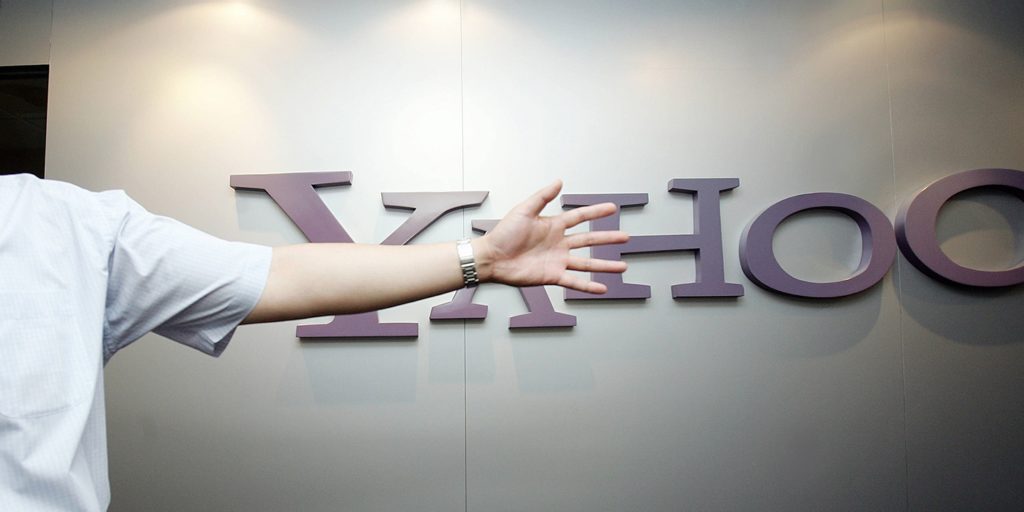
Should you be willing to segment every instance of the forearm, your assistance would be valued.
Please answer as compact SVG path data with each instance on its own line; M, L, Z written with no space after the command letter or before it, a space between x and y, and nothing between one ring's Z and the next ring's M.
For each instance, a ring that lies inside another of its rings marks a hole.
M454 243L397 246L317 243L278 247L274 249L269 277L261 299L244 323L266 322L326 315L370 311L433 296L460 288L464 284ZM488 251L484 248L482 239L478 238L473 241L481 281L489 278Z
M315 243L275 248L268 280L260 300L244 322L252 323L371 311L436 295L463 287L463 279L455 242L450 243L402 246ZM562 184L557 180L518 205L485 235L471 240L480 282L493 281L515 286L558 285L590 293L605 293L605 284L587 280L570 272L624 272L626 263L575 256L570 251L603 244L626 243L629 235L620 231L598 231L565 235L566 229L615 213L616 205L609 203L581 207L550 217L540 217L541 210L557 196Z

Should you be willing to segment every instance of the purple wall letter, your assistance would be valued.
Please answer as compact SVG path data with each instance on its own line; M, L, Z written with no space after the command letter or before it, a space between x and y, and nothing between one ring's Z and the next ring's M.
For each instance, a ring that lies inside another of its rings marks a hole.
M787 198L769 207L748 225L742 235L740 245L740 260L743 271L754 282L767 289L798 297L829 298L840 297L854 294L870 288L884 277L893 263L896 253L896 243L892 226L886 216L872 204L855 196L837 193L810 193ZM852 276L841 281L821 283L801 280L790 275L780 266L775 256L772 243L775 231L785 219L797 213L812 209L826 209L840 212L852 218L858 225L862 240L862 254L859 266Z
M986 287L1010 286L1024 282L1024 265L1001 271L983 271L962 266L954 262L941 250L936 235L936 221L941 207L954 195L967 190L984 187L990 187L1006 191L1024 199L1024 172L1007 169L978 169L963 172L937 180L901 206L896 219L896 235L900 248L909 261L921 271L930 276L947 282L969 286Z
M692 283L674 284L671 288L673 298L692 297L739 297L745 293L741 284L727 283L724 276L724 262L720 208L720 193L739 187L739 180L735 178L717 178L715 179L674 179L669 182L669 191L693 194L693 217L694 233L690 235L683 235L687 248L696 251L696 281Z
M352 239L315 192L316 187L347 185L351 183L351 172L307 172L275 174L232 175L230 185L236 189L266 191L311 242L353 243ZM413 214L382 243L390 245L403 245L446 213L457 209L482 204L488 192L444 192L440 193L386 193L381 195L385 206L412 210ZM376 311L364 313L337 316L327 324L298 326L296 334L301 338L401 337L414 337L418 335L418 323L381 323Z
M737 178L710 178L706 179L672 179L667 186L669 191L693 194L694 214L694 234L635 235L625 244L598 246L591 248L592 257L617 261L625 254L683 251L696 251L696 282L672 285L672 297L737 297L743 295L743 285L725 282L720 219L720 193L740 186ZM565 299L645 299L651 297L650 286L641 284L624 283L620 274L592 273L591 278L606 285L609 291L602 296L567 289ZM562 196L562 206L576 207L612 201L620 207L642 206L648 203L648 194L567 194ZM616 214L590 222L592 231L619 230L620 216Z

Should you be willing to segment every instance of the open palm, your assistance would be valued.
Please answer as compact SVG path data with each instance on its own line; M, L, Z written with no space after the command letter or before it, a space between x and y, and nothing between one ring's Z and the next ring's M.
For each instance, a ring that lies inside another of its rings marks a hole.
M625 243L629 236L621 231L599 231L566 235L565 231L583 222L613 214L617 208L612 202L577 208L554 216L546 217L539 215L543 208L559 194L562 184L556 181L533 195L510 211L484 238L488 258L491 262L491 280L517 286L554 284L590 293L605 293L606 286L567 271L600 272L623 272L626 268L625 262L605 260L576 256L569 250L605 244Z

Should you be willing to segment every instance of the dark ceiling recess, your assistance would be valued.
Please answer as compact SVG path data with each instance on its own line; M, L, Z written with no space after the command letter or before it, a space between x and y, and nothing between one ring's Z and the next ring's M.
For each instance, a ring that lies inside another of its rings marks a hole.
M0 174L32 173L41 178L44 176L48 73L48 65L30 66L0 67Z

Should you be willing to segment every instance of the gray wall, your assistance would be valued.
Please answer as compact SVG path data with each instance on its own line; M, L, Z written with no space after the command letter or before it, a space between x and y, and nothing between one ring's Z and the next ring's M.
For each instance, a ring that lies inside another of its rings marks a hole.
M52 16L52 3L47 1L19 0L4 0L0 5L0 66L14 66L47 64L49 60L49 52Z
M321 193L357 241L379 242L406 217L381 206L380 191L491 190L484 206L444 218L415 242L457 239L474 218L494 218L552 177L564 177L568 192L647 192L650 205L623 214L623 227L639 235L691 231L691 203L664 190L669 178L738 176L742 186L722 199L727 278L747 288L739 300L672 300L668 285L694 278L691 255L633 256L626 280L653 284L653 298L642 302L564 304L558 291L548 290L558 309L578 316L576 329L510 333L506 317L525 311L516 290L485 285L476 297L491 309L485 322L430 324L426 318L435 298L381 313L384 320L421 322L417 341L298 342L291 323L243 327L224 357L215 361L151 335L117 356L106 369L113 510L1019 510L1024 507L1024 314L1024 288L982 292L939 285L901 259L881 284L855 297L831 301L794 300L764 291L743 277L736 255L740 231L756 214L779 199L803 192L834 191L862 196L893 217L897 203L937 178L979 166L1024 169L1024 7L1017 1L912 0L603 2L172 2L56 1L49 34L49 4L3 1L0 13L0 64L51 62L48 176L95 189L122 188L155 212L173 216L223 237L272 244L301 242L302 235L265 195L231 191L229 174L334 169L354 171L354 185ZM986 192L960 196L945 208L939 225L944 249L963 263L995 269L1016 265L1024 254L1024 212L1010 195ZM839 280L857 266L860 242L852 221L820 213L791 219L775 237L783 266L805 279Z

